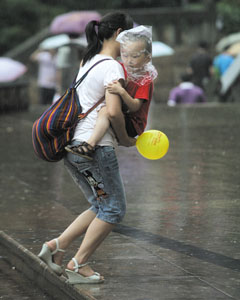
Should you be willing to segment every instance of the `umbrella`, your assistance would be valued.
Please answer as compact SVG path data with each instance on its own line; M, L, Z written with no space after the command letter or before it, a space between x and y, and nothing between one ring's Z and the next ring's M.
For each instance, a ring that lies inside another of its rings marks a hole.
M221 39L220 40L217 44L216 46L216 50L219 52L223 51L226 47L228 47L235 43L240 42L240 33L235 33L231 34Z
M101 17L101 16L98 12L92 11L75 11L60 15L54 18L51 24L50 25L50 32L54 34L67 33L72 33L81 34L85 32L85 28L88 23L93 20L95 20L99 21Z
M240 72L240 54L239 54L223 75L222 75L220 79L221 83L221 89L220 93L223 95L225 94L234 83L239 76Z
M172 48L165 44L159 41L153 41L152 44L152 57L156 57L165 56L173 55L174 54L174 50Z
M0 82L8 82L13 81L17 79L24 74L27 70L26 66L23 64L10 58L6 57L0 57Z
M235 56L239 54L240 52L240 42L236 43L229 47L229 49L227 50L227 54L228 53L233 56Z
M40 43L39 48L44 50L49 49L53 49L58 48L65 45L71 45L69 44L77 45L82 47L86 47L87 45L86 37L84 36L80 38L72 39L66 34L62 34L54 36L48 38L44 40Z

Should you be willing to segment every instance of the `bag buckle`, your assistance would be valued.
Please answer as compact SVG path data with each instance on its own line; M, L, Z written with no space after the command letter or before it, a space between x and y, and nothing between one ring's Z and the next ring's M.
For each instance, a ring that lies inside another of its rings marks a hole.
M87 115L84 113L82 113L78 115L78 119L81 120Z

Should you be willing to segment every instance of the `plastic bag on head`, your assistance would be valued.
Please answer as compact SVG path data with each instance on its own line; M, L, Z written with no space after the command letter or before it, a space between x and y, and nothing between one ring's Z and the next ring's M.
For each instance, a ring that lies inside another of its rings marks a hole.
M152 41L152 27L150 26L145 26L142 25L135 27L131 29L123 31L117 36L116 41L117 41L122 44L130 40L131 40L132 35L137 36L139 35L140 37L145 36L151 43Z
M121 56L124 63L123 53L128 53L128 48L131 43L142 41L144 46L143 45L143 49L134 54L143 54L148 58L147 62L139 67L130 66L125 63L124 65L127 72L128 81L132 81L139 85L143 85L148 84L156 78L158 74L155 68L152 63L152 26L145 26L141 25L136 27L129 30L126 30L120 33L116 39L121 45Z

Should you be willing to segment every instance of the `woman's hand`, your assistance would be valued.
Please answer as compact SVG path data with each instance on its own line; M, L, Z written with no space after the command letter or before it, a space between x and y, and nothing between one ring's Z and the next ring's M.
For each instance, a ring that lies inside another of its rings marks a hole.
M131 147L136 145L136 138L128 137L129 138L121 141L119 141L119 145L126 147Z

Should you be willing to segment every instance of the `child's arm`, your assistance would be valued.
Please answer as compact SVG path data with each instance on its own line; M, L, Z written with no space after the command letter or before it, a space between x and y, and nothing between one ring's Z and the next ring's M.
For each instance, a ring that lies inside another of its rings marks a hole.
M122 99L128 107L130 112L135 112L139 110L143 102L143 100L142 99L138 99L131 97L128 93L122 86L119 81L114 81L114 82L108 85L107 88L108 92L114 94L118 94Z
M110 123L106 108L106 106L103 106L98 113L97 121L91 136L88 140L87 143L91 145L93 147L95 147L97 144L103 137L110 125Z
M106 102L106 106L102 107L99 112L95 126L91 136L86 142L94 148L102 138L111 124L120 144L127 147L135 145L136 141L135 139L128 136L125 126L125 122L121 108L121 101L119 95L110 94L106 90L105 96Z

